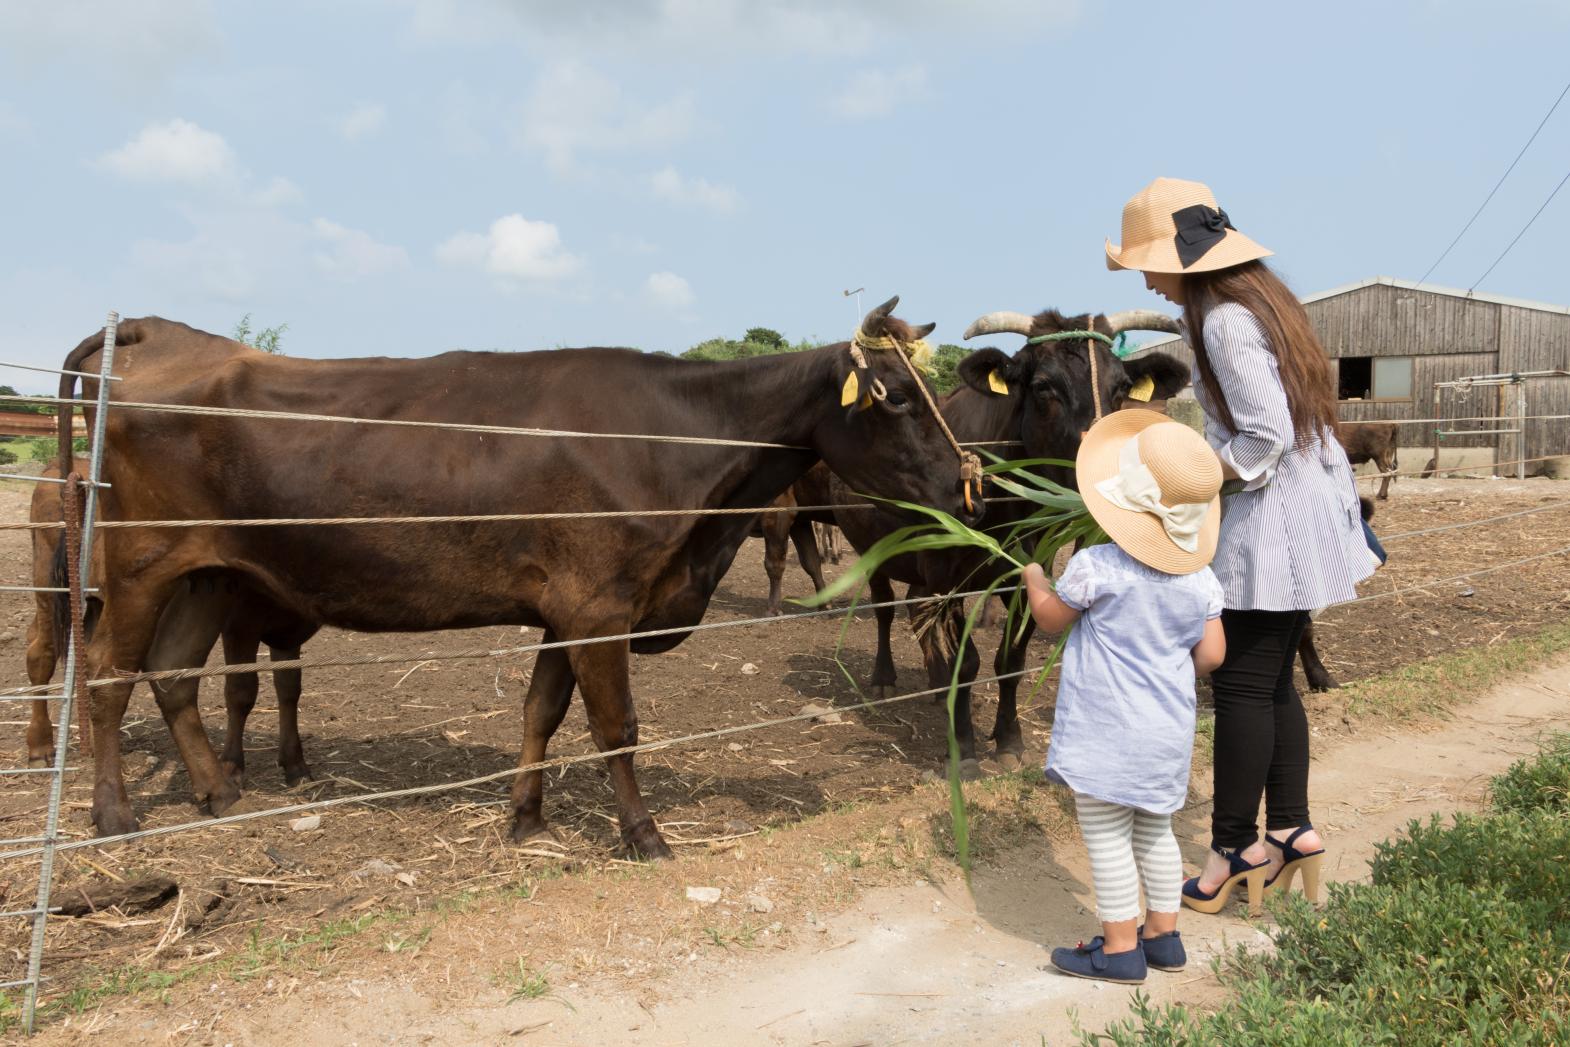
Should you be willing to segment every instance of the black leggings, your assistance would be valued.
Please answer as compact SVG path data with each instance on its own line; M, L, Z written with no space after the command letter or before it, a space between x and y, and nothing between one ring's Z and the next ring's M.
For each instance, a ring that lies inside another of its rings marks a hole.
M1272 612L1227 609L1221 614L1226 643L1226 661L1211 675L1215 708L1213 844L1228 849L1243 849L1258 839L1257 817L1262 792L1265 798L1267 832L1309 824L1308 798L1309 736L1306 715L1292 676L1298 643L1310 615L1305 611Z

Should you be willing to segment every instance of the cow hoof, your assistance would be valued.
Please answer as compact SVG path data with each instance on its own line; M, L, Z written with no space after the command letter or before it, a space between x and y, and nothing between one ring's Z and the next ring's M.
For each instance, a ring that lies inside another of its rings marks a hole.
M209 793L204 806L208 813L215 817L221 816L236 804L241 796L241 790L231 781L226 781L225 787Z
M96 835L100 837L116 836L136 832L139 827L138 821L127 805L122 807L104 810L94 810L93 817Z
M869 689L869 696L871 700L878 701L885 701L895 696L895 686L887 684L874 684Z
M1016 772L1022 769L1024 765L1020 755L1013 752L998 752L996 758L998 763L1002 770L1009 773Z
M546 822L540 814L526 814L519 812L515 817L509 836L512 842L521 844L536 836L544 834L548 831Z
M226 759L220 759L220 768L226 779L233 784L236 789L243 789L245 773L243 763L236 763Z
M1323 693L1331 690L1340 689L1340 684L1333 679L1334 678L1326 677L1312 679L1308 681L1310 690L1316 693Z
M51 761L49 755L37 755L29 754L28 767L34 769L45 768L51 766Z
M314 779L307 765L302 765L293 768L287 767L283 768L286 785L291 788L305 782L310 782Z
M669 860L673 858L672 851L652 824L646 824L628 833L623 833L623 848L626 854L634 860L654 861Z
M959 765L959 775L962 781L976 781L981 779L985 776L980 763L976 758L962 759Z

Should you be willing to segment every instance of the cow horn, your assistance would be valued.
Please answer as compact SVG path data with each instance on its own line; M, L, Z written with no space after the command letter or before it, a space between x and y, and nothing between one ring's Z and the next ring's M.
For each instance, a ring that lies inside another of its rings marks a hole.
M978 335L987 335L1001 333L1016 333L1029 336L1033 329L1035 318L1026 314L1008 311L1000 311L987 314L973 321L965 331L962 337L967 340Z
M899 296L895 295L883 304L876 307L867 313L863 321L863 328L866 328L869 323L875 320L882 320L890 315L899 302Z
M1112 335L1127 331L1158 331L1176 334L1181 333L1177 323L1173 318L1155 310L1127 310L1105 315L1105 319Z

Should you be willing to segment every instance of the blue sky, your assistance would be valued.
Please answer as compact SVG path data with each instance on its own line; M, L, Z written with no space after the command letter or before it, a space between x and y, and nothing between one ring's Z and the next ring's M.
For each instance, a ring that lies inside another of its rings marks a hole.
M1157 174L1209 181L1238 227L1277 251L1279 268L1302 294L1379 274L1416 280L1461 227L1570 76L1570 5L1554 0L1182 4L1059 0L621 0L617 2L377 0L247 3L206 0L22 0L0 9L0 359L53 366L113 308L127 317L154 313L225 333L248 311L259 326L288 322L285 351L301 356L423 355L448 349L617 344L672 350L758 324L827 341L846 336L854 315L841 290L865 285L867 306L898 292L908 319L939 322L938 339L955 341L973 316L993 309L1111 309L1158 305L1135 275L1107 273L1100 250L1128 196ZM1569 101L1431 282L1466 288L1479 276L1570 167ZM1479 290L1565 303L1570 191L1546 213ZM14 371L0 381L42 387Z

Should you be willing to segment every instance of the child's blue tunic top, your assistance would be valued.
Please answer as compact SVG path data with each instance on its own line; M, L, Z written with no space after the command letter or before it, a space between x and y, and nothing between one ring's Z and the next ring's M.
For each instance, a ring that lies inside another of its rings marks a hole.
M1223 590L1209 567L1187 575L1169 575L1139 563L1112 543L1081 550L1072 557L1055 587L1061 601L1081 612L1062 655L1059 690L1046 767L1048 777L1090 797L1159 814L1170 814L1181 808L1186 798L1195 725L1195 676L1191 650L1202 638L1206 621L1218 617L1223 609Z

